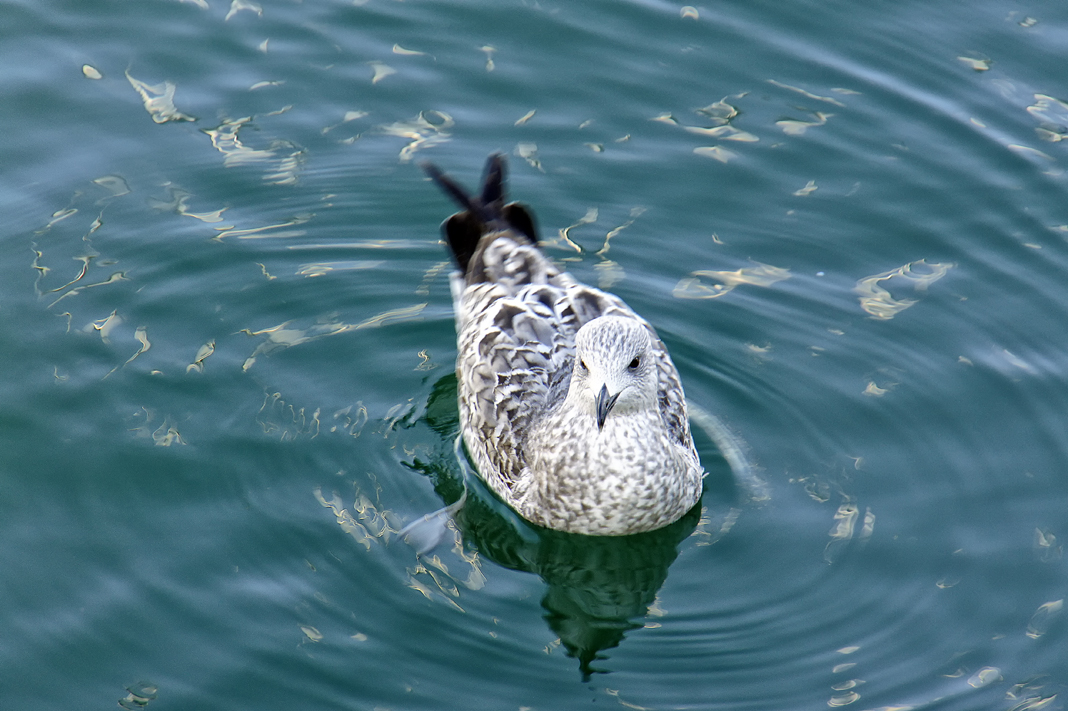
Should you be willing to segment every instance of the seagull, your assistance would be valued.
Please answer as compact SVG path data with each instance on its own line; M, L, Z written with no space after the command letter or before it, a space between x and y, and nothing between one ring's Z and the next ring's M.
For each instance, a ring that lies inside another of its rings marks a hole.
M661 528L681 518L701 499L703 471L691 435L684 393L676 367L652 326L616 296L578 281L541 252L532 213L520 203L505 203L505 158L493 153L486 162L480 195L473 196L430 162L421 164L424 172L462 208L441 225L457 269L450 277L457 329L457 381L462 439L478 473L491 490L526 520L546 528L584 535L621 536Z

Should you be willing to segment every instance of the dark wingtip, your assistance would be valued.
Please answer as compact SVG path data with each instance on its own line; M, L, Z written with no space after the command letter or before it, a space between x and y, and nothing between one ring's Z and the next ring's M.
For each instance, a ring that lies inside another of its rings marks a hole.
M515 230L525 235L529 239L532 244L538 244L538 239L536 226L532 212L524 205L520 203L513 202L504 206L502 210L502 215L507 223Z
M468 211L463 211L454 214L442 223L442 231L456 263L462 273L466 275L470 261L474 254L483 231L483 224Z

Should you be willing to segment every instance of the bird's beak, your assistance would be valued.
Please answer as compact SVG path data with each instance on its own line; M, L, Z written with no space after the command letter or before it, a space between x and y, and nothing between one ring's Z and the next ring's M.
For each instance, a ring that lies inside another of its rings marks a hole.
M607 385L602 385L597 398L596 405L596 413L598 426L599 430L602 429L609 412L619 396L619 393L610 396L608 392Z

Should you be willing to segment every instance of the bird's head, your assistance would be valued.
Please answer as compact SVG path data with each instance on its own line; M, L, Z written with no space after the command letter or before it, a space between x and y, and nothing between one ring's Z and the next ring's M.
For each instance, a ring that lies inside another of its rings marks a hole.
M583 325L576 334L576 347L574 367L568 397L584 411L591 413L596 419L599 429L603 428L610 414L616 415L640 410L655 405L657 394L657 372L653 349L653 340L647 325L636 319L617 316L602 316Z

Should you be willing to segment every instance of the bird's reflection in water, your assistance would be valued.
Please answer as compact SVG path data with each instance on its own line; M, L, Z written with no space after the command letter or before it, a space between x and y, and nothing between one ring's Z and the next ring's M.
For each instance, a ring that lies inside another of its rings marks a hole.
M525 521L495 497L471 472L466 474L451 445L459 433L455 376L450 374L436 382L422 419L448 443L432 461L413 460L408 466L431 478L437 492L448 506L460 501L467 489L466 501L453 514L453 519L467 546L473 546L483 556L504 567L536 574L549 586L542 600L545 618L569 656L576 658L585 681L593 674L607 671L593 666L603 652L620 644L628 631L640 627L678 553L678 544L693 533L702 513L700 503L678 521L660 530L620 537L603 537L572 534L537 527Z

